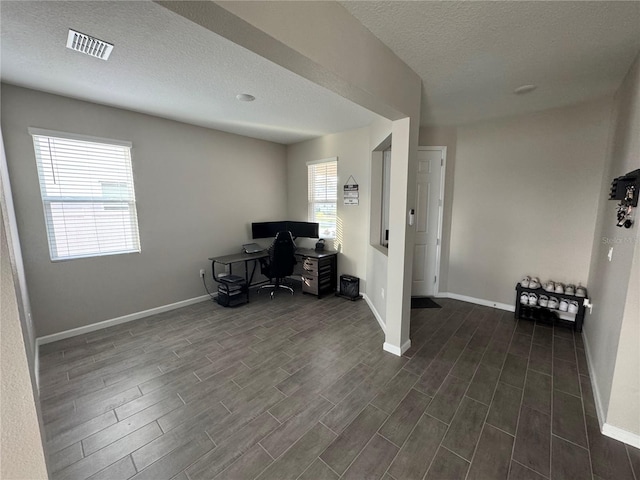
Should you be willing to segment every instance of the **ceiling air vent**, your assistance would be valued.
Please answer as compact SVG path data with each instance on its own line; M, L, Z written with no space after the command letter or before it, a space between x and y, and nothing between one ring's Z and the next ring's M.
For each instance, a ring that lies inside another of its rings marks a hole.
M73 50L101 59L106 61L109 57L113 49L113 44L111 44L85 34L69 29L68 37L66 47Z

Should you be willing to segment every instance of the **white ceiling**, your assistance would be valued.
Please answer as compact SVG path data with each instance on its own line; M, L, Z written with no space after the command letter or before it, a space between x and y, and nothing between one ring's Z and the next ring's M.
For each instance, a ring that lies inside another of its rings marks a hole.
M405 1L345 1L341 4L416 72L423 80L421 125L452 125L572 104L612 93L616 90L640 49L640 2L594 1L499 1L495 2ZM539 88L528 95L516 96L512 92L517 86L534 83Z
M0 5L0 77L2 81L39 90L173 119L193 124L285 144L368 125L377 115L149 1L34 1L2 1ZM65 48L69 27L116 45L107 62ZM250 103L236 101L235 95L247 92L257 98Z
M0 79L9 83L276 142L287 144L330 133L368 125L377 115L149 1L0 1ZM340 3L423 78L422 125L452 125L572 104L614 92L640 49L640 1L562 2L345 1ZM116 44L111 59L106 62L64 48L68 27ZM530 83L538 85L536 92L523 96L512 95L514 87ZM234 95L246 92L258 97L253 103L238 102Z

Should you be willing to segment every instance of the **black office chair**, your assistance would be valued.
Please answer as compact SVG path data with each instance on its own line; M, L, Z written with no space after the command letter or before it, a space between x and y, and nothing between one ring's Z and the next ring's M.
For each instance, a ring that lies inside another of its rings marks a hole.
M268 277L271 283L262 286L258 289L258 293L267 288L272 288L271 295L272 300L276 290L281 289L287 290L293 295L294 291L290 286L281 284L281 280L288 276L293 274L294 266L297 263L295 257L295 251L296 247L291 234L289 231L280 231L276 236L273 243L268 249L269 257L269 262L265 259L261 259L261 270L262 274Z

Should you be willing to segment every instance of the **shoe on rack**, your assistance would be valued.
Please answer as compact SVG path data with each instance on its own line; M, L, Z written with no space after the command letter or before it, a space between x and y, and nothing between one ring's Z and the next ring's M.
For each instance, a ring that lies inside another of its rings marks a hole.
M575 296L583 298L586 297L586 288L578 284L578 286L576 288Z
M554 292L555 290L555 282L551 280L547 282L546 282L543 287L545 291L550 292Z
M574 314L578 313L579 307L579 305L577 301L574 300L570 302L568 308L568 312Z
M548 307L548 303L549 299L547 295L540 295L538 302L538 305L542 307Z
M529 296L527 292L523 292L520 297L520 303L524 305L527 305L529 300Z
M563 292L567 295L575 295L575 286L571 284L569 284L565 286L565 292Z
M566 312L568 311L569 301L568 299L562 298L560 301L559 307L559 311Z
M548 308L551 309L557 309L558 307L559 302L557 297L551 296L548 301Z
M531 280L529 276L526 276L521 280L520 285L525 288L529 288L530 283L530 279Z
M555 293L558 294L564 294L564 288L563 284L558 282L558 283L555 284Z
M528 303L529 305L533 306L537 305L538 301L538 297L535 293L531 293L529 294Z
M534 289L536 289L540 287L540 282L538 278L536 277L532 277L529 283L529 288Z

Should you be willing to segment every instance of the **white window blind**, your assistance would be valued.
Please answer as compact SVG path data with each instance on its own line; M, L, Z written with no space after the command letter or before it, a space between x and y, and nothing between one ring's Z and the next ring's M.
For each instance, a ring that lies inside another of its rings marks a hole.
M308 162L308 191L309 213L309 221L315 222L319 222L319 230L321 238L336 238L336 232L337 188L337 157L332 158L315 162Z
M140 245L130 151L131 143L106 140L88 141L76 135L30 129L33 138L51 259L59 260L134 252L140 252Z

